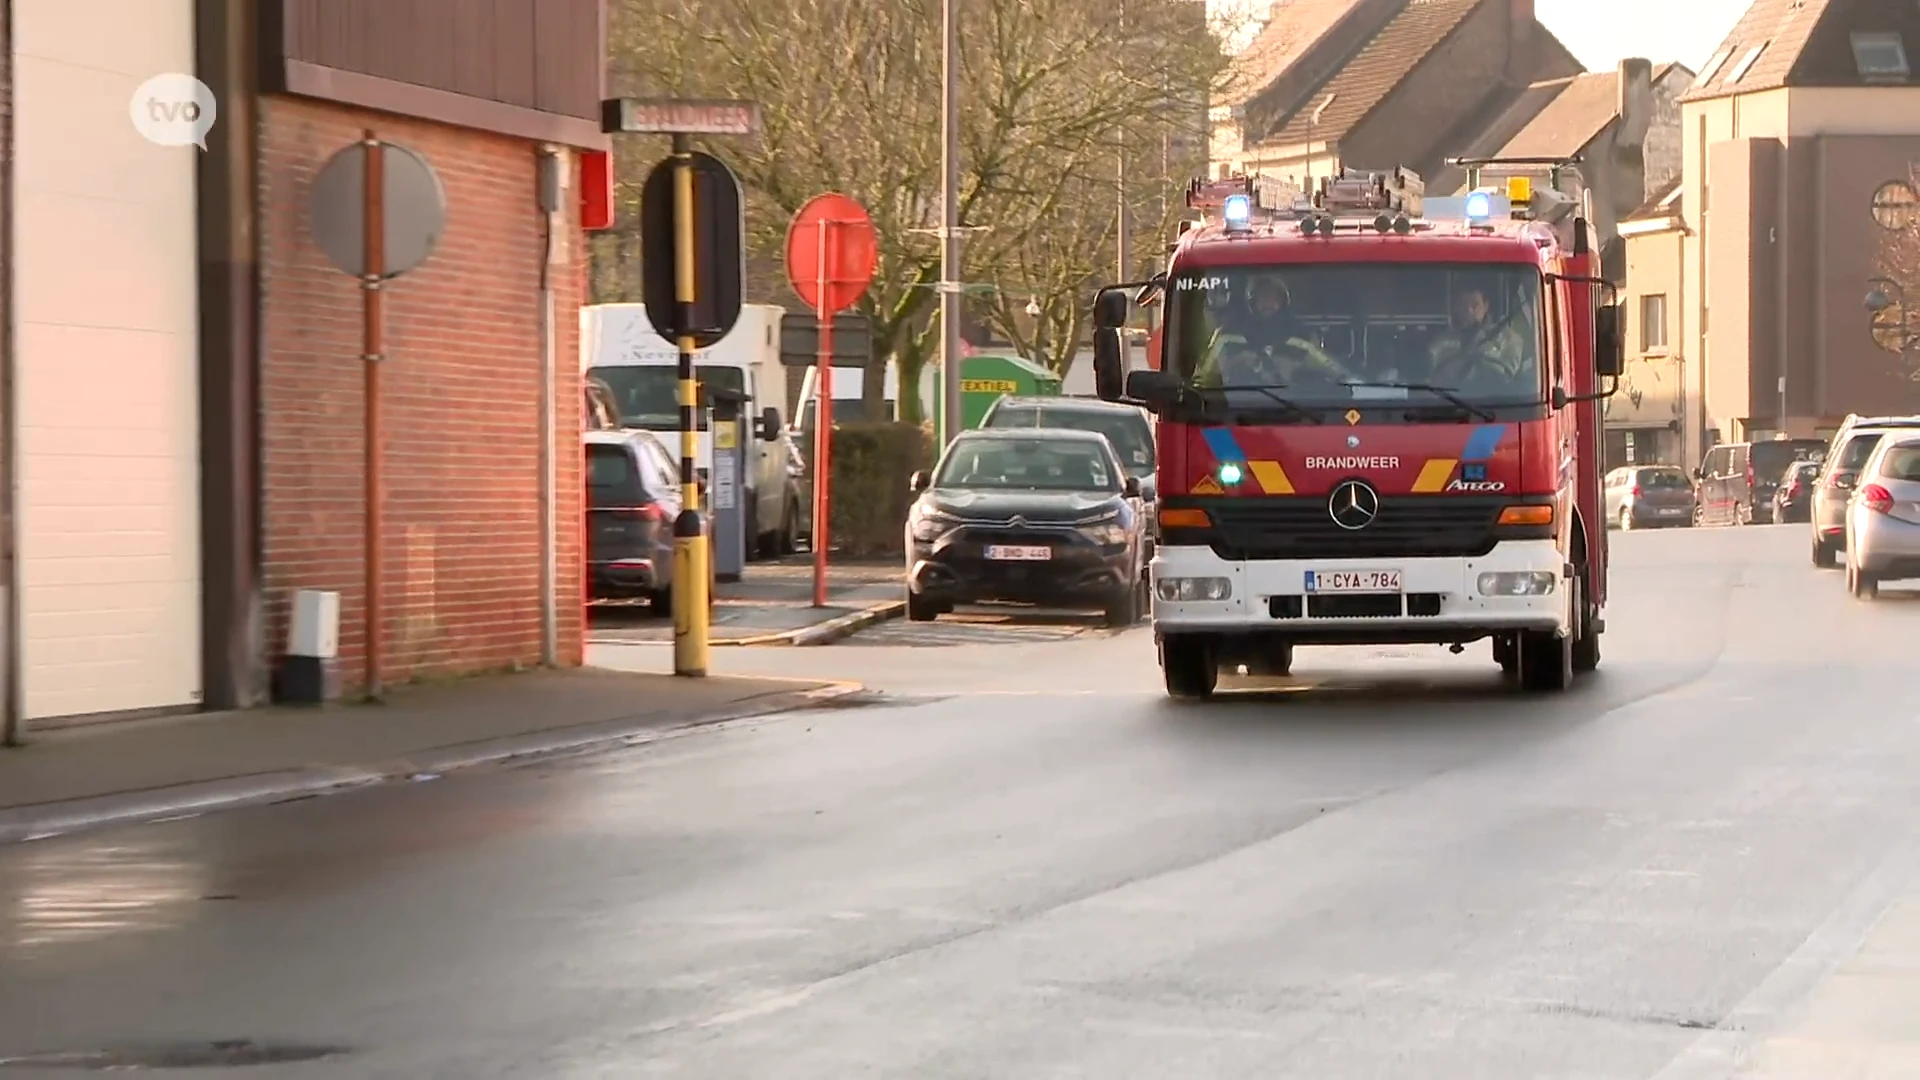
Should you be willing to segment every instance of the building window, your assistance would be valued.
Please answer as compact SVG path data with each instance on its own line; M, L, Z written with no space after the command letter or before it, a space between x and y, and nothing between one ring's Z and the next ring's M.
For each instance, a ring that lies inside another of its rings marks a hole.
M1655 353L1665 351L1668 345L1666 298L1664 294L1642 295L1640 302L1640 348L1642 353Z
M1723 85L1732 85L1738 82L1744 77L1767 47L1767 42L1749 49L1735 66L1728 74Z
M1850 37L1857 70L1863 80L1871 82L1905 82L1911 74L1901 35L1890 33L1854 32Z
M1725 63L1732 53L1732 48L1725 48L1714 54L1696 78L1697 84L1706 84Z
M1902 180L1894 180L1883 184L1874 192L1871 205L1873 217L1881 227L1890 231L1902 232L1920 223L1920 197L1912 185Z

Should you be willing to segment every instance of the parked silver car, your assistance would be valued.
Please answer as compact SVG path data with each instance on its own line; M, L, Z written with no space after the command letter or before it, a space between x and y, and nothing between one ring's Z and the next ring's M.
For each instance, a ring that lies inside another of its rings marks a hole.
M1862 468L1846 510L1846 578L1849 592L1858 599L1877 596L1879 582L1920 577L1920 433L1885 436Z
M1637 529L1655 527L1686 527L1692 524L1695 506L1695 492L1692 480L1679 467L1671 465L1641 465L1616 468L1605 477L1603 493L1608 526L1624 529Z
M1831 568L1838 564L1838 557L1845 544L1847 506L1859 471L1887 434L1920 435L1920 417L1863 417L1853 415L1848 417L1834 437L1812 492L1809 510L1811 529L1811 560L1816 567Z

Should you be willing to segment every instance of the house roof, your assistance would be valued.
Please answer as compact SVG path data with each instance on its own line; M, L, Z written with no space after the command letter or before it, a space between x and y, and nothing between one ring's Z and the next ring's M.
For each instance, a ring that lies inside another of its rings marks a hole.
M1360 123L1427 55L1439 46L1478 6L1482 0L1407 0L1406 6L1306 100L1277 132L1262 141L1286 144L1339 139ZM1329 103L1316 123L1312 115L1324 103Z
M1552 95L1522 128L1489 156L1510 157L1565 157L1575 155L1617 118L1619 106L1619 72L1615 71L1587 73L1545 83L1536 83L1528 90L1545 89ZM1653 68L1651 80L1656 85L1676 70L1688 70L1670 61ZM1538 99L1523 99L1523 108Z
M1555 81L1559 89L1524 127L1501 147L1494 156L1505 157L1564 157L1574 155L1618 117L1619 77L1616 71L1583 74Z
M1699 78L1680 100L1695 101L1779 88L1790 84L1796 67L1817 27L1836 5L1836 0L1754 0L1699 74Z
M1573 157L1605 129L1617 117L1619 85L1617 69L1536 82L1525 88L1497 117L1481 127L1463 155L1473 157ZM1691 71L1683 65L1669 62L1655 66L1650 77L1656 86L1675 73L1691 77Z
M1622 221L1653 220L1679 216L1682 211L1682 178L1676 177L1655 191L1648 200L1625 217Z
M1226 90L1219 99L1223 104L1240 105L1261 94L1361 4L1364 0L1280 0L1273 6L1268 20L1250 43L1232 58Z

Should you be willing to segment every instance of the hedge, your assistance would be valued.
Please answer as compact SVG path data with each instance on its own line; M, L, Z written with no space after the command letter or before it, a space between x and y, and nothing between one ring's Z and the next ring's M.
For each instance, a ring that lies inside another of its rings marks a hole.
M913 471L929 467L932 440L924 427L894 422L836 423L833 428L830 544L834 550L854 556L902 554L905 519L915 496L908 488ZM813 447L803 446L811 485Z

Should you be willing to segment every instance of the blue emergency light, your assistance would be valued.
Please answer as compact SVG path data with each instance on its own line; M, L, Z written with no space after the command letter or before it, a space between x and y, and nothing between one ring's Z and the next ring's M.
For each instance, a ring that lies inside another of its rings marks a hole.
M1490 219L1492 212L1491 196L1487 192L1481 191L1473 191L1466 196L1464 206L1465 216L1471 221L1484 221Z
M1221 464L1218 470L1218 477L1221 483L1229 487L1237 485L1243 480L1243 472L1240 466L1235 463L1230 462Z
M1246 226L1251 216L1251 199L1246 195L1232 195L1225 199L1222 209L1223 217L1228 227Z

